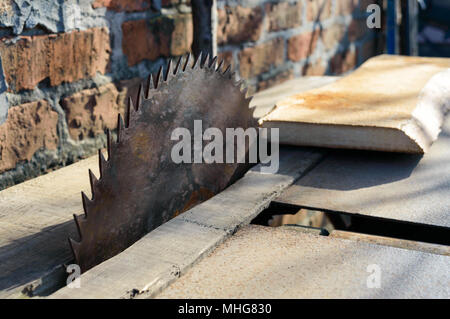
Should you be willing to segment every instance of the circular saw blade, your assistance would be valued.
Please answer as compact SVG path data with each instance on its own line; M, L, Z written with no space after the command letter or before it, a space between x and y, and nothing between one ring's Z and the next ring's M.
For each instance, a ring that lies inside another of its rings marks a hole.
M181 57L173 71L169 66L163 79L161 69L155 81L149 79L146 96L142 97L140 88L135 108L130 99L125 124L119 114L117 141L113 141L108 133L108 161L99 151L100 163L100 178L98 179L90 172L92 199L82 194L85 216L74 216L79 232L80 240L68 239L77 263L83 272L124 250L150 231L168 220L216 194L241 177L251 166L247 163L184 163L176 164L171 157L172 147L179 141L171 140L171 134L177 128L187 128L192 134L195 120L202 120L203 130L210 127L219 128L225 137L226 128L243 128L256 127L257 123L249 106L250 100L240 88L241 82L235 82L229 68L222 72L221 64L217 68L214 59L207 65L202 65L200 56L191 68L188 55L182 68Z

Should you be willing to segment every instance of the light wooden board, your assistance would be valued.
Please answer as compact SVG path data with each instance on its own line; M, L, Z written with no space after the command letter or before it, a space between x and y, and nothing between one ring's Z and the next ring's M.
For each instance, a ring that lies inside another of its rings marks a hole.
M211 255L200 262L160 294L156 298L337 298L450 298L450 257L338 238L326 237L303 232L290 228L282 227L274 228L250 225L243 228L217 248ZM372 279L379 273L379 288L371 287Z
M89 167L98 177L98 155L89 158L47 174L6 189L0 192L0 298L19 296L23 288L32 281L39 279L52 271L58 266L71 260L72 256L67 239L69 235L77 238L73 214L83 214L80 192L84 191L90 197L90 188L88 174Z
M337 81L319 88L296 94L278 101L274 110L259 121L265 127L278 127L280 131L280 142L286 144L341 148L363 149L412 153L424 153L438 136L444 115L450 108L450 58L425 58L382 55L369 60L353 73Z

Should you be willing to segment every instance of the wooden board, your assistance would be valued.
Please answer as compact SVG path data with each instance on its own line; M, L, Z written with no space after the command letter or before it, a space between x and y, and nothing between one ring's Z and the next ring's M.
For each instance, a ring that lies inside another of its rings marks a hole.
M450 108L450 59L442 58L425 58L382 55L371 59L350 75L328 85L302 93L296 94L278 101L275 109L260 120L264 127L278 127L280 131L280 142L285 144L358 149L415 153L424 153L438 136L444 115Z
M0 298L21 296L21 291L29 284L50 274L63 264L71 261L72 257L67 239L69 236L78 237L73 219L73 214L83 214L80 192L84 191L90 197L90 188L88 174L89 167L98 177L98 155L89 158L47 174L6 189L0 192ZM54 283L42 282L38 285L50 285ZM38 287L32 287L32 289L42 289Z
M347 240L335 237L326 237L298 231L291 228L282 227L274 228L250 225L243 228L216 249L211 255L200 262L160 294L156 298L221 298L225 299L240 298L408 298L450 298L450 257L351 240ZM375 270L380 276L379 287L368 286L367 282L374 283L371 279Z
M346 151L338 151L332 152L318 165L305 176L284 192L275 201L286 204L292 204L313 209L335 211L391 219L404 222L410 222L445 227L450 227L450 117L448 117L439 138L431 147L429 152L424 155Z

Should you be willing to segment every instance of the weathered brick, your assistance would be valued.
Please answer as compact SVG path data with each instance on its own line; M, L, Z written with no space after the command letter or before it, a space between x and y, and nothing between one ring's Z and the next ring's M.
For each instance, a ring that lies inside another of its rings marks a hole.
M286 2L276 3L267 3L265 7L266 14L269 20L269 31L276 31L283 30L300 26L302 24L303 2L299 1L298 3L290 3Z
M273 66L281 65L284 61L284 39L280 38L277 38L253 47L246 48L239 53L239 64L240 74L242 78L247 79L265 72L269 70Z
M294 77L293 71L294 70L290 69L279 73L273 77L263 81L258 82L258 90L263 90L271 87L284 82Z
M122 44L123 53L127 56L129 66L134 65L146 59L153 60L161 56L178 56L190 51L193 39L193 27L191 14L178 14L174 15L167 15L158 17L150 20L136 20L124 22L122 26L123 37Z
M255 41L259 39L262 31L263 21L263 11L261 7L247 8L239 6L233 7L226 6L225 9L218 10L218 17L217 40L219 44L234 43L239 43L247 41Z
M320 31L318 28L317 30L310 32L303 33L289 38L288 43L288 58L292 61L297 62L313 54L316 48L318 39L319 37Z
M123 112L123 106L118 106L118 100L119 94L114 84L111 83L97 88L84 90L62 99L61 104L66 113L66 119L71 138L75 140L82 140L89 137L94 137L99 134L103 133L107 129L112 129L116 128L117 122L117 117L119 112Z
M58 114L50 106L46 100L41 100L15 106L9 109L7 120L0 127L0 172L14 168L19 161L29 161L35 153L37 151L42 148L52 150L57 148L58 142L57 130Z
M331 59L330 62L331 72L334 74L341 74L349 71L355 68L355 67L357 63L357 58L355 52L356 51L346 50L343 52L339 52L334 55Z
M92 4L93 8L105 7L111 10L119 12L121 11L132 12L143 11L151 9L151 0L95 0Z
M233 70L235 67L233 60L233 55L232 51L224 51L219 53L218 54L218 64L222 59L223 61L223 67L225 68L229 66L230 65Z
M71 82L85 78L93 77L98 72L104 74L108 71L110 56L110 42L107 28L93 28L85 31L75 31L68 33L54 34L50 35L22 36L15 42L6 38L0 39L0 54L5 76L9 89L16 92L25 89L33 89L42 81L48 78L51 86L55 86L65 82Z
M326 65L324 65L323 61L320 59L316 60L318 61L313 62L309 62L305 64L302 70L302 75L307 76L321 76L325 74L327 69Z
M359 0L339 0L341 1L337 1L337 14L340 15L348 15L353 13L356 8L357 10Z
M308 0L306 4L307 6L306 13L307 21L313 21L320 22L327 19L331 17L332 13L332 0ZM346 0L341 0L344 1L348 1Z
M346 30L345 26L344 26L340 24L335 24L322 31L321 35L322 43L323 43L326 50L330 50L336 47L339 43L343 41L345 36Z

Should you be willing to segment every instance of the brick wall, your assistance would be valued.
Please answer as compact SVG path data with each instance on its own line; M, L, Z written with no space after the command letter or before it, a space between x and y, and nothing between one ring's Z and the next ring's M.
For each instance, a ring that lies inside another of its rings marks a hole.
M105 129L116 129L117 112L123 112L127 95L135 96L139 85L149 74L154 73L171 58L175 58L190 51L194 37L191 0L123 0L48 0L42 1L20 0L1 0L0 8L0 189L91 155L106 144ZM253 91L263 89L290 78L303 75L337 74L348 71L375 53L379 35L365 28L365 7L367 0L360 5L357 0L329 0L267 1L259 0L225 1L217 0L217 47L220 56L235 67L239 76L247 80Z
M371 56L381 52L382 43L381 32L366 27L367 6L378 1L358 0L292 0L286 1L252 0L243 1L229 0L218 0L218 17L217 40L219 55L235 66L239 75L247 81L253 91L261 90L290 78L308 75L326 75L341 74L352 70Z

